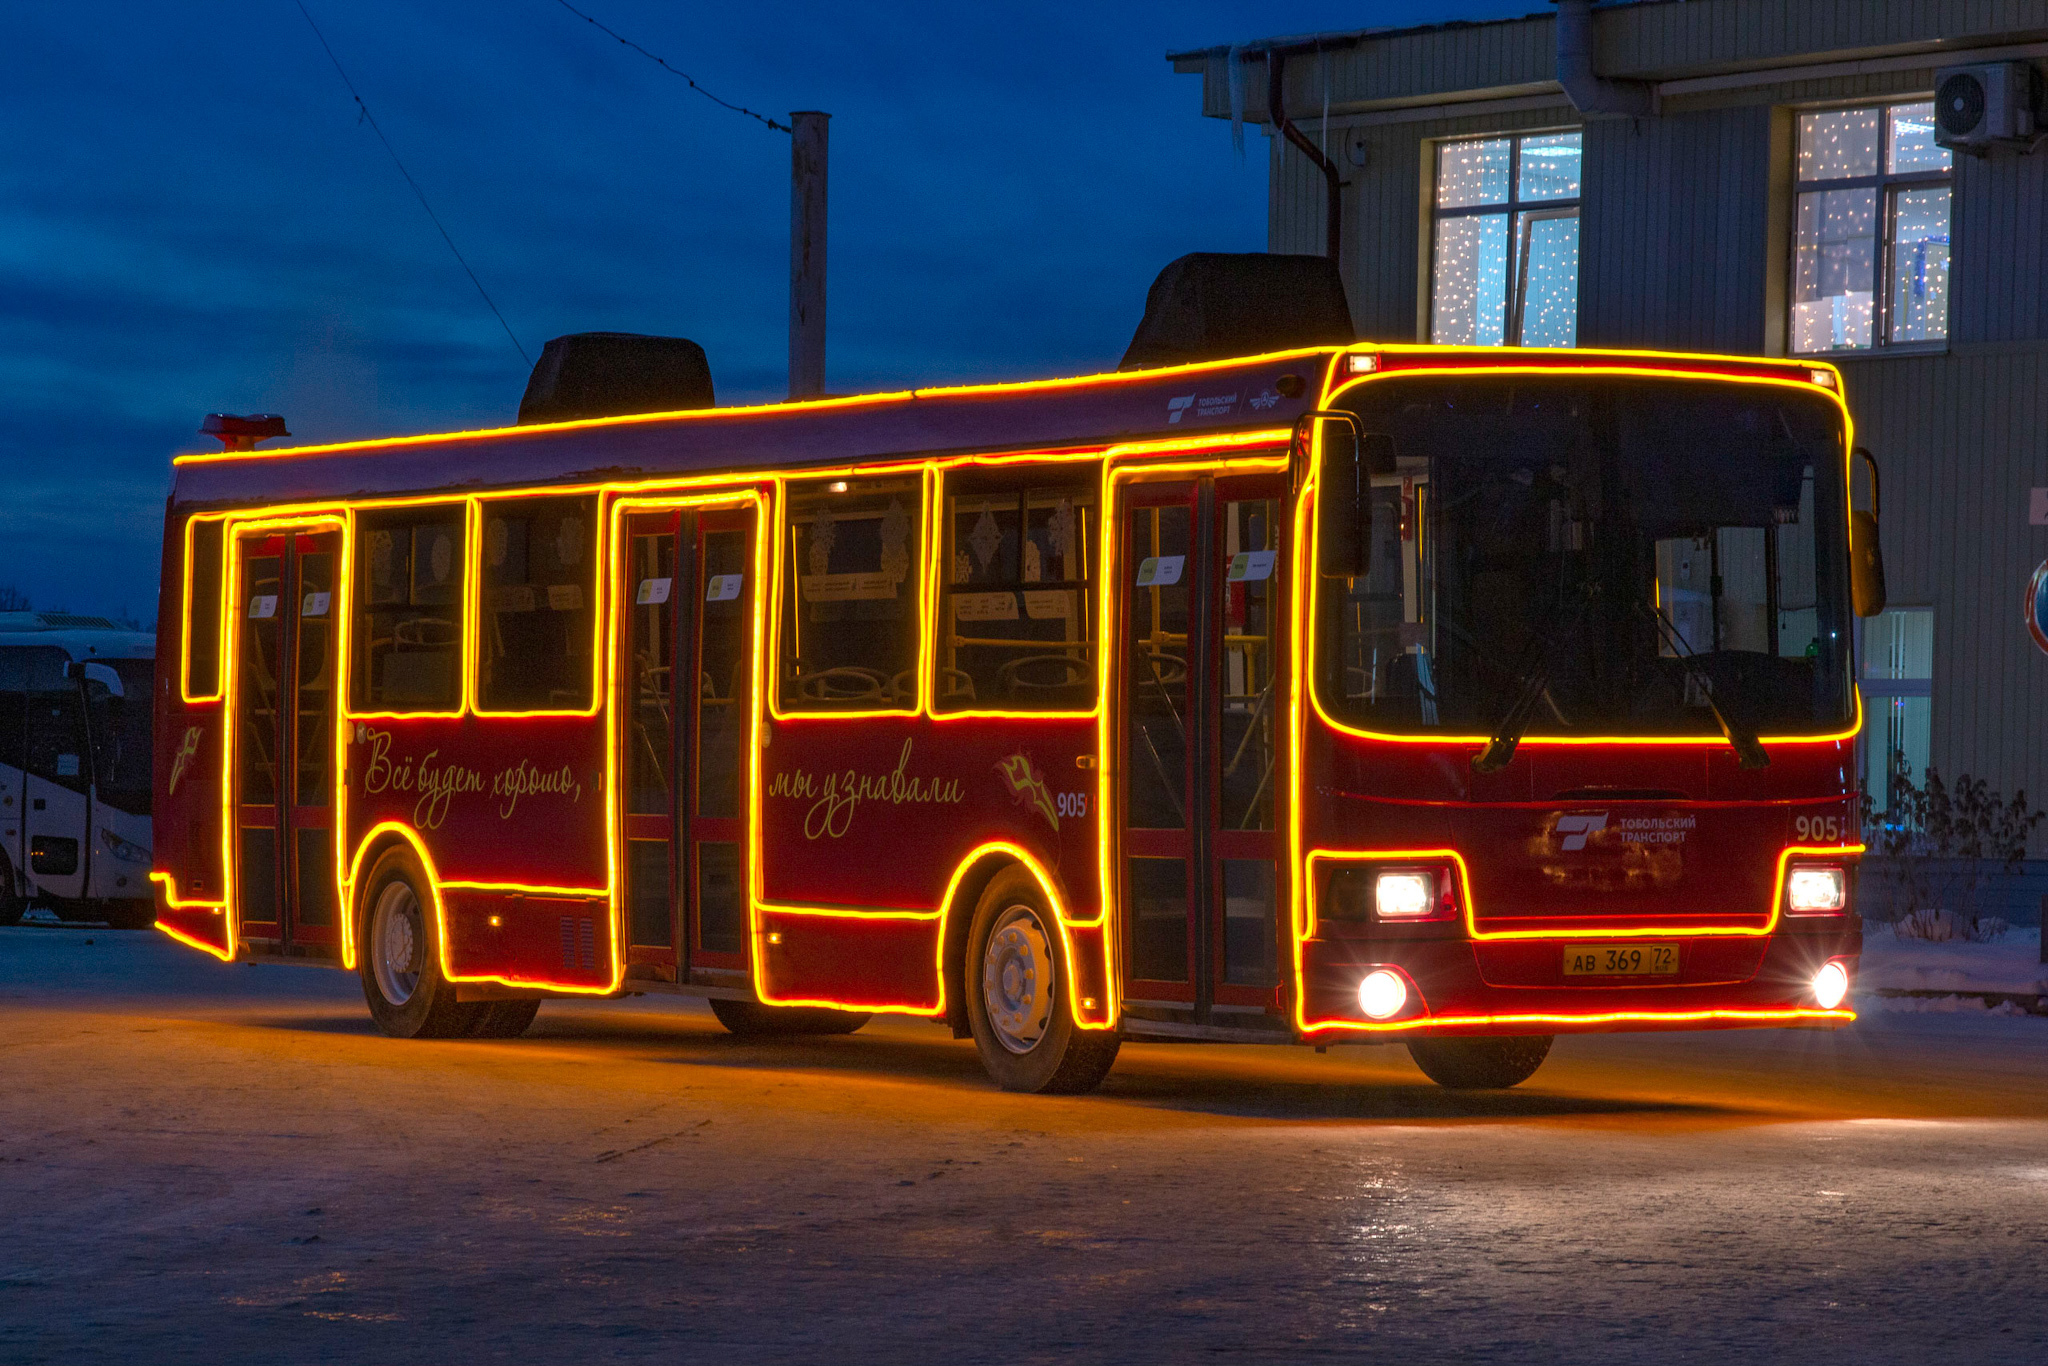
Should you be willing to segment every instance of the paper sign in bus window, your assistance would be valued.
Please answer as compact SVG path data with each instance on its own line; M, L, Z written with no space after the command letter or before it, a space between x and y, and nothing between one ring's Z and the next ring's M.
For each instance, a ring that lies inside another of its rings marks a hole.
M248 617L253 620L266 620L274 617L277 609L278 595L254 595L250 602Z
M1017 599L1013 592L987 592L983 593L957 593L953 597L955 619L959 621L1014 621L1019 619Z
M1142 560L1138 568L1135 586L1142 588L1171 586L1179 582L1184 570L1185 555L1151 556Z
M331 600L331 593L323 591L307 592L302 599L301 614L302 618L322 618L328 614Z
M636 592L635 603L640 606L665 604L669 599L673 582L672 578L648 578L640 581Z
M707 577L705 602L724 602L738 599L743 585L744 575L739 573L711 575Z
M1260 551L1240 552L1232 556L1228 572L1228 582L1263 581L1271 578L1277 553L1271 550Z

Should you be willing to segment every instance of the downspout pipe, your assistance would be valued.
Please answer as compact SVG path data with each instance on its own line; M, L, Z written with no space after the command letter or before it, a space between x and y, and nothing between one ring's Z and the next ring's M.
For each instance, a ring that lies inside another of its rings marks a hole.
M1556 79L1579 114L1590 118L1655 117L1660 113L1659 98L1654 86L1646 82L1609 79L1595 72L1592 0L1552 0L1556 5Z
M1286 115L1284 96L1284 76L1288 53L1285 49L1268 49L1265 54L1268 71L1268 111L1271 124L1319 168L1326 181L1326 257L1341 265L1341 226L1342 222L1341 181L1337 167Z

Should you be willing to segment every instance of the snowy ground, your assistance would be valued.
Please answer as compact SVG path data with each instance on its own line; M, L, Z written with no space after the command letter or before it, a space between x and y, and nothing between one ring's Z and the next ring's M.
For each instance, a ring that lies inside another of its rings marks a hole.
M2039 931L2031 927L2008 931L2001 939L1988 943L1947 942L1934 943L1896 938L1889 923L1866 920L1864 948L1858 975L1859 1009L1899 1009L1903 1003L1875 997L1879 990L2036 994L2048 992L2048 964L2042 963ZM1982 1002L1973 1002L1967 1008L1982 1008Z
M1450 1094L1426 1083L1400 1048L1128 1046L1098 1096L1010 1097L988 1086L971 1048L929 1025L879 1020L854 1036L766 1043L725 1036L702 1009L661 1001L551 1003L521 1041L391 1041L374 1033L351 975L292 965L226 966L147 932L28 927L0 930L0 1363L494 1362L1023 1363L1445 1361L1727 1366L1733 1364L2048 1362L2048 1019L1945 1013L1876 1013L1847 1028L1564 1038L1535 1079L1508 1094Z

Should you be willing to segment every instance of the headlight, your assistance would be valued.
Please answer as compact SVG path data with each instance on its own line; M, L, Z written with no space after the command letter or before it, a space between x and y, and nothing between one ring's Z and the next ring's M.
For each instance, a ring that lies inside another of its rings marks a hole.
M110 829L101 828L100 835L102 845L113 857L127 862L146 863L150 860L151 854L148 848L123 839L113 833Z
M1430 915L1436 907L1436 876L1429 871L1381 871L1375 881L1374 892L1375 912L1380 919L1411 919Z
M1384 968L1371 971L1361 981L1358 994L1361 1011L1369 1018L1375 1020L1386 1020L1399 1013L1407 1004L1408 994L1406 983L1399 973Z
M1823 965L1816 973L1812 981L1812 990L1815 1001L1823 1010L1833 1010L1840 1006L1846 997L1850 983L1848 972L1841 962L1831 960Z
M1846 876L1843 868L1831 866L1795 866L1788 873L1786 895L1787 911L1792 914L1827 914L1839 912L1846 908Z

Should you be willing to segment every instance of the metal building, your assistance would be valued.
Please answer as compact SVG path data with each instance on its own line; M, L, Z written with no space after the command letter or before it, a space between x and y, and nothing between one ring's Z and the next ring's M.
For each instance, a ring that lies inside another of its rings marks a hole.
M2048 548L2048 131L2039 82L2048 65L2048 0L1654 0L1600 6L1565 0L1555 10L1514 20L1278 38L1171 55L1175 70L1203 76L1203 114L1261 125L1268 136L1270 251L1337 255L1361 338L1650 348L1822 356L1842 368L1859 435L1883 470L1883 534L1892 609L1862 628L1868 771L1880 791L1890 754L2048 799L2048 662L2023 625L2022 595ZM1268 77L1277 70L1287 136L1274 136Z

